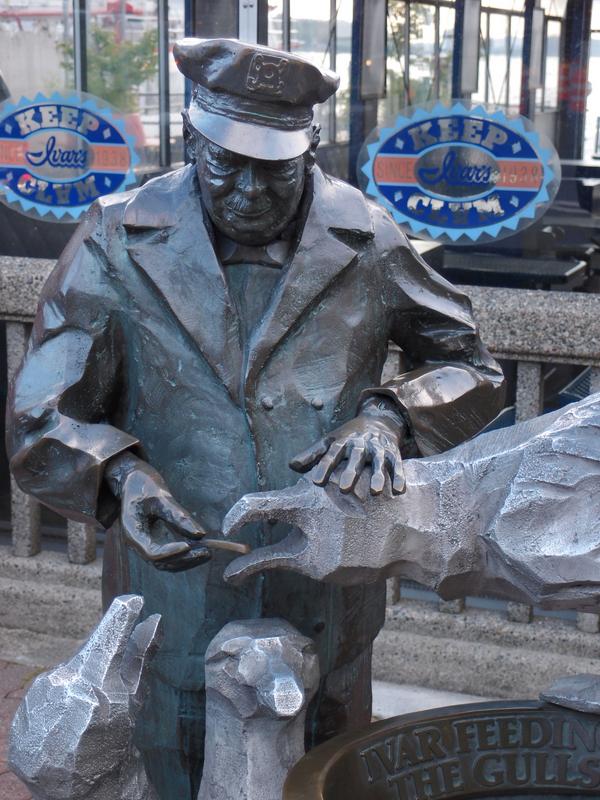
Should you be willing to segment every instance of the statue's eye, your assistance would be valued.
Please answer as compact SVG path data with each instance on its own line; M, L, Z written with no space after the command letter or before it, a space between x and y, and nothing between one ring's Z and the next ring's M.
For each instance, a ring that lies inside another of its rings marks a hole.
M268 173L276 177L283 179L288 179L292 177L296 174L296 160L291 161L285 161L263 162L266 166L265 168Z
M224 160L217 161L212 159L207 159L206 163L211 173L216 175L223 176L232 174L238 170L239 166L235 163Z

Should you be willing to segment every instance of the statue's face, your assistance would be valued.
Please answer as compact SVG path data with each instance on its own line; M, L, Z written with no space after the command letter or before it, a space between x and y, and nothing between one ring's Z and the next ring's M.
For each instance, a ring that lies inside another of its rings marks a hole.
M265 244L278 237L296 215L305 184L305 155L283 161L261 161L237 154L198 136L196 149L197 169L203 201L210 217L217 229L230 238L242 244L255 245Z

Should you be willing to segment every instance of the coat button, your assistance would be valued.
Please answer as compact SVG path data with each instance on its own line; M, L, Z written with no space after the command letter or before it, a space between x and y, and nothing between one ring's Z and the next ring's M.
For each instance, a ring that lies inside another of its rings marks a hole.
M262 407L266 410L272 410L274 406L274 404L273 400L270 396L266 396L261 399L261 403Z
M319 397L313 399L311 404L315 409L320 410L322 409L324 405L323 400Z

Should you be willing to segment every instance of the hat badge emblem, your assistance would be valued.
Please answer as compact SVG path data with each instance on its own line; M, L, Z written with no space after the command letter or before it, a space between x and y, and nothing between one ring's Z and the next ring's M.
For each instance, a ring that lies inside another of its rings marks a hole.
M285 83L284 79L287 69L289 61L285 58L271 57L258 53L253 56L249 69L246 83L246 87L249 91L274 96L278 96L282 94Z

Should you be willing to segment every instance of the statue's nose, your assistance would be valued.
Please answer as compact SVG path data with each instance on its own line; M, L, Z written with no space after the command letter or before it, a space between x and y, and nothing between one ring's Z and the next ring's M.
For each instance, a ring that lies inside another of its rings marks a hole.
M297 676L290 669L272 676L259 688L258 697L260 704L269 709L276 718L293 718L301 711L305 700L305 696L303 687Z
M265 188L265 182L262 174L257 166L251 162L246 167L241 176L241 187L244 194L248 199L255 199L261 195Z

